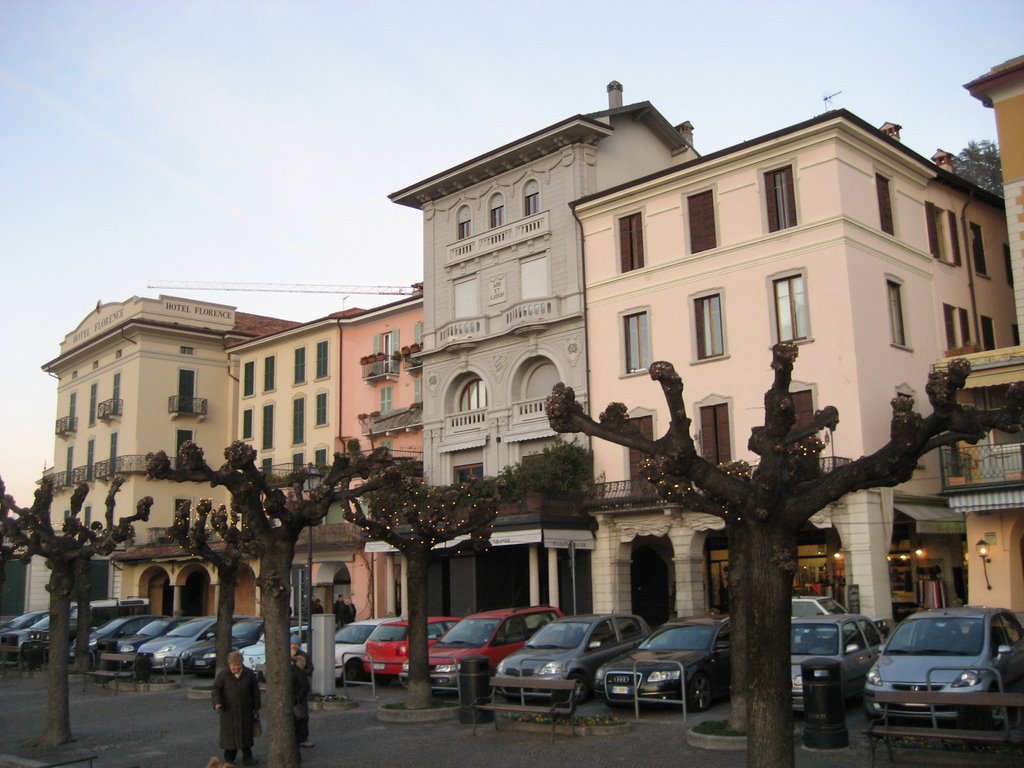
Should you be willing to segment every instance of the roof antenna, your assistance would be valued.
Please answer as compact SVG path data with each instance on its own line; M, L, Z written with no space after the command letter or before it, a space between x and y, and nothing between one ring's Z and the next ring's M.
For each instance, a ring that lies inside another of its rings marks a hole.
M823 97L823 100L826 112L831 110L832 108L831 102L833 98L841 94L843 91L839 91Z

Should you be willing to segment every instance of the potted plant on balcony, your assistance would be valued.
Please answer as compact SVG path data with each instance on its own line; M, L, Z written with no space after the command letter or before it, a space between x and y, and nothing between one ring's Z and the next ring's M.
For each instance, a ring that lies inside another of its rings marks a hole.
M547 501L566 501L580 495L593 484L593 458L591 452L578 444L566 441L559 437L539 454L527 457L519 464L505 468L499 475L506 485L506 498L521 503L528 511L537 511Z

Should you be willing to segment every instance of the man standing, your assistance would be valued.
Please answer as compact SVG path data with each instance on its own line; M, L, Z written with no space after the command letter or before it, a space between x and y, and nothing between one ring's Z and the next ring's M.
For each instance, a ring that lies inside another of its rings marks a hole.
M241 653L233 650L228 656L228 667L217 674L214 681L212 694L214 709L220 714L220 744L227 762L235 761L239 747L243 750L243 766L257 765L252 753L254 727L261 704L258 681L255 672L243 666Z
M314 666L311 657L308 653L302 650L299 636L294 634L291 638L291 651L293 686L293 695L297 697L294 701L296 735L300 747L311 748L315 745L309 738L308 698ZM300 709L304 711L304 717L300 717Z
M344 620L346 624L354 622L357 614L356 609L350 597L345 601L345 618Z
M334 603L333 609L335 617L336 629L342 627L347 623L345 619L346 613L345 604L343 596L339 594Z

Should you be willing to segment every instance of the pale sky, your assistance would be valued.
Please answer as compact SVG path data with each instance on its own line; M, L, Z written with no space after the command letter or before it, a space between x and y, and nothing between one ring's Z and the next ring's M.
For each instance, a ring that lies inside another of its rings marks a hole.
M0 474L19 503L28 504L44 467L53 465L56 382L40 369L95 304L159 294L147 284L157 281L228 281L405 286L422 279L421 214L388 202L387 194L571 115L605 109L607 82L622 82L625 103L650 100L673 125L690 119L697 149L705 154L791 125L824 112L824 96L872 124L900 123L905 144L928 158L940 147L956 154L969 140L996 139L993 115L961 87L1000 62L1024 54L1024 0L1006 0L699 2L534 2L391 1L381 2L82 1L0 0L0 276L3 295ZM387 297L165 291L236 306L245 311L303 321L340 309L381 303Z

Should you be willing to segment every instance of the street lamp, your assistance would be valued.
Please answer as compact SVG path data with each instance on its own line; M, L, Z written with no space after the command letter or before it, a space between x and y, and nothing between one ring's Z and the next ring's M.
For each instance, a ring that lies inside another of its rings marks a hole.
M991 560L987 541L981 538L976 544L976 550L983 564L983 570L988 591L992 589L987 572L987 565Z
M308 537L307 568L307 585L305 605L305 618L307 625L307 652L312 652L312 595L313 581L313 525L307 525ZM304 490L309 493L319 486L323 474L315 464L309 463L306 468L306 479L304 483ZM299 631L301 641L301 621Z

